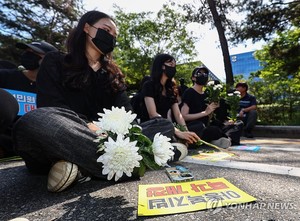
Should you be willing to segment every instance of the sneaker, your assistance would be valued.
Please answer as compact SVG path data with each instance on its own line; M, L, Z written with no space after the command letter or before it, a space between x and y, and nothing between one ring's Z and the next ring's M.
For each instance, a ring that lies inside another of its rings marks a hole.
M173 148L174 154L171 160L170 161L170 162L174 162L179 161L185 158L188 154L188 150L187 146L181 143L171 143L174 148L174 150Z
M223 137L222 137L217 140L215 140L211 141L211 145L212 144L225 149L231 146L231 142L229 138Z
M71 185L74 181L83 182L89 181L92 178L88 177L84 177L80 172L77 165L70 162L61 160L54 164L51 169L48 175L48 183L47 185L48 191L53 192L60 192L64 190Z

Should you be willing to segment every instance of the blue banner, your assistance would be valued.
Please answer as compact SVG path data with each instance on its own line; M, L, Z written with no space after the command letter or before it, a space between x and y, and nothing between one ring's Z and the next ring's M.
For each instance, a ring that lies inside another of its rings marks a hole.
M21 116L30 111L36 109L36 94L34 93L27 92L14 90L2 88L4 89L10 93L15 97L19 104L19 111L18 115Z

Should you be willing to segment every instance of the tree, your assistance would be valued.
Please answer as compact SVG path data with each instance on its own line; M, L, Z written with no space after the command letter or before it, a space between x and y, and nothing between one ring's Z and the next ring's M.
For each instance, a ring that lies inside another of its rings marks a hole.
M165 4L162 9L155 15L151 12L133 13L124 13L121 8L115 6L116 10L114 11L119 31L117 42L117 47L114 53L118 63L127 77L128 84L137 86L139 82L145 75L149 75L150 67L154 56L160 53L168 53L173 55L176 59L178 63L183 63L191 61L196 56L194 47L195 39L186 29L188 22L186 18L182 14L178 13L171 9Z
M252 39L253 42L258 42L256 41L263 40L268 41L272 39L277 32L288 30L294 26L299 28L300 20L300 1L298 0L291 1L281 0L271 0L267 1L257 0L252 1L244 0L239 0L237 5L240 13L246 13L246 18L236 25L236 26L233 30L233 35L230 40L237 42L235 43L241 42L248 39Z
M27 42L44 40L54 45L59 49L64 50L64 43L69 32L83 10L82 5L82 0L54 0L50 1L46 0L25 0L21 1L17 0L0 0L0 59L13 61L13 62L18 63L19 55L15 49L15 42Z
M229 54L228 43L225 34L227 29L231 29L233 22L225 16L230 12L230 11L234 9L234 5L228 0L222 1L208 0L205 1L200 1L199 0L200 4L189 4L177 5L181 8L186 12L186 16L188 20L192 22L196 22L202 24L211 23L212 26L216 27L219 37L221 47L222 51L226 77L226 85L233 86L234 82L231 63ZM170 3L173 5L176 5L175 1Z
M296 27L295 29L278 33L278 37L270 41L268 45L264 46L262 50L257 51L255 55L257 59L259 59L264 68L253 75L260 78L262 80L252 83L251 88L253 88L256 93L255 95L260 98L260 104L275 104L279 105L282 118L281 119L281 123L292 122L295 117L294 115L299 112L300 104L299 98L300 96L300 29ZM273 120L276 113L273 114ZM298 119L298 124L300 123Z

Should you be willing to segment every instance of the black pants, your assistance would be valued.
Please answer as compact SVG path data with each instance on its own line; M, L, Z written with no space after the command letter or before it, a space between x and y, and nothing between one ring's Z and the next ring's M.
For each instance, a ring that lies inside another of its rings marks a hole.
M19 106L17 100L8 92L7 91L0 88L0 158L5 157L9 157L15 155L15 153L13 150L12 138L11 133L13 123L17 116L17 114L19 110Z
M13 122L15 119L19 110L19 106L17 100L8 92L0 88L0 134L4 132Z
M194 132L203 140L207 142L211 142L213 140L217 140L222 137L227 137L218 126L208 126L206 127L204 123L201 121L195 121L187 123L187 126L189 130Z

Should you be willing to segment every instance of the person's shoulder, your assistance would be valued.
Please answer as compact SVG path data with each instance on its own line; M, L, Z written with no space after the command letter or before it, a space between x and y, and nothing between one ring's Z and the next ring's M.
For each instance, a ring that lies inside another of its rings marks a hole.
M56 61L60 61L64 58L66 54L62 52L58 51L50 51L52 52L48 52L45 56L43 60L43 61L47 62Z
M154 88L154 82L151 80L149 80L144 83L142 88L151 89L149 88Z
M246 95L250 98L257 98L253 95L248 93Z

